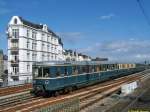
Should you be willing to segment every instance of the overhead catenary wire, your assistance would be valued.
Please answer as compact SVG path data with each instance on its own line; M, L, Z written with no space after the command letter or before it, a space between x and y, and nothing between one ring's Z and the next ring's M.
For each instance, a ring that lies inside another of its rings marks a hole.
M136 0L140 8L140 9L142 12L149 26L150 26L150 21L149 17L145 11L144 7L142 5L141 0Z

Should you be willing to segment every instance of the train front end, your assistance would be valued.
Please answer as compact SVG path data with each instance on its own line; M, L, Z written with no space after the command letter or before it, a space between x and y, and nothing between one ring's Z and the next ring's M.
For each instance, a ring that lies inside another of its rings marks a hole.
M46 92L45 87L45 80L41 77L40 73L41 75L40 70L41 72L40 67L36 66L33 66L33 74L32 72L33 76L33 81L32 86L33 84L33 88L31 92L31 93L37 96L43 96L46 94L45 90Z
M45 89L44 80L40 78L36 78L34 79L33 80L33 88L32 93L37 96L43 96L47 93L45 93Z

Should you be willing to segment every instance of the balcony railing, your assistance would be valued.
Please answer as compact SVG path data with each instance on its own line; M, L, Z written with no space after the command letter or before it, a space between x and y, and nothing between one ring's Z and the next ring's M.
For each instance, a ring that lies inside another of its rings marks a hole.
M15 35L10 35L9 33L8 38L15 39L19 39L19 36L17 35L13 36Z
M19 59L15 60L12 59L11 62L11 64L18 64L19 63Z
M17 45L15 46L13 45L9 47L13 50L18 50L19 46Z
M11 76L19 76L19 72L15 73L13 72L12 71Z

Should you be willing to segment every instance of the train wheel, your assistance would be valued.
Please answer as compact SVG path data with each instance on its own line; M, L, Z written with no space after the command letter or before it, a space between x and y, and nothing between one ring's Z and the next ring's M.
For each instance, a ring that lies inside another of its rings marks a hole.
M78 89L76 85L75 87L74 85L73 90L77 90Z
M73 89L72 87L69 87L68 90L69 93L72 93Z
M55 97L59 96L59 91L55 91L54 94Z
M68 93L68 89L66 87L64 90L64 94Z

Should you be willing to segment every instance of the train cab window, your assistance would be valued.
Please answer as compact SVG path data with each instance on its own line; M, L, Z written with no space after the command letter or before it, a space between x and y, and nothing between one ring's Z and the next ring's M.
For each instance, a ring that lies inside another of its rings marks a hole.
M43 68L43 77L49 77L49 68L48 67L46 68L47 67Z
M39 73L38 72L38 68L37 67L33 67L33 68L32 72L33 71L32 75L33 73L33 78L34 78L38 77Z

